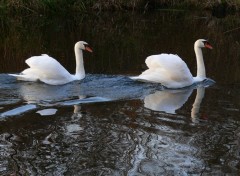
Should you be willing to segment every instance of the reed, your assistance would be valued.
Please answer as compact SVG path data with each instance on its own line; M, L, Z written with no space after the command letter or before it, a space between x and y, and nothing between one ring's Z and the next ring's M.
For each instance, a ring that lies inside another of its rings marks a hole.
M38 13L42 14L47 13L63 13L76 12L74 11L86 13L89 9L93 9L98 11L103 10L130 10L128 9L135 10L147 10L167 8L190 9L188 8L207 9L214 9L215 7L222 6L229 10L240 10L240 0L200 0L202 1L196 0L150 0L152 1L146 0L2 0L0 3L0 13L14 13L18 12L23 13Z
M62 13L71 11L84 12L86 11L86 6L89 5L89 1L85 2L81 0L6 0L0 2L0 8L1 12L16 13L36 13L40 14L51 13Z

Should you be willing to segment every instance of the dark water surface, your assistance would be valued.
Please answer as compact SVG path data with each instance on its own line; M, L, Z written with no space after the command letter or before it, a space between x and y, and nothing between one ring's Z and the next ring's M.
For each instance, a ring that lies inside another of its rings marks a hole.
M80 16L76 15L64 17L1 17L0 72L0 175L120 175L142 176L149 175L238 175L240 171L240 50L240 39L239 30L232 30L240 25L239 17L235 15L219 19L212 16L207 12L186 12L182 11L174 12L160 12L142 14L138 13L103 13L98 16L92 15ZM149 55L165 52L177 54L185 60L193 74L196 75L196 64L193 48L193 42L199 38L208 38L215 49L203 51L208 77L216 81L215 85L211 80L184 89L174 90L168 90L156 84L135 82L128 78L129 75L136 75L145 69L144 60ZM26 68L25 59L31 56L46 53L56 58L70 71L74 73L75 65L73 49L74 43L79 40L84 40L91 44L94 50L93 54L84 53L85 63L85 69L88 74L85 79L60 86L51 86L41 83L19 82L5 73L17 73Z

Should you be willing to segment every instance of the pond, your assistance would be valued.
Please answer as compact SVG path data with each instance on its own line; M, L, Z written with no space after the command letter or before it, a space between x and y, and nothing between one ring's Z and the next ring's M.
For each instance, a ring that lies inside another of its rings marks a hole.
M240 168L240 67L240 54L239 15L230 15L223 18L216 18L208 12L173 11L155 11L157 12L140 13L136 12L120 13L112 12L89 15L70 14L66 16L57 16L1 17L0 74L0 175L140 175L238 175ZM196 85L181 89L167 89L158 84L137 82L129 79L129 76L137 75L146 69L145 60L147 56L160 53L170 53L177 54L184 59L193 75L196 75L196 61L193 47L194 41L200 38L208 39L214 49L203 51L207 75L210 79ZM75 65L73 49L75 42L83 40L89 43L93 49L93 53L84 53L84 63L87 74L86 79L59 86L53 86L38 82L26 82L18 81L6 73L18 73L27 67L24 61L29 57L46 53L55 58L71 72L75 72Z

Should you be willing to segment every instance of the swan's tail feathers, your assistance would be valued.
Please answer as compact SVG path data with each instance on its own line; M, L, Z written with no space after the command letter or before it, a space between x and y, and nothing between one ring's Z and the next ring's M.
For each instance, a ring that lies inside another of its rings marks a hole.
M137 80L138 78L138 76L130 76L132 77L128 77L133 80Z
M142 82L151 83L159 83L157 82L156 82L144 79L138 76L132 76L134 77L129 77L130 79Z
M138 76L133 76L128 78L130 78L130 79L143 82L144 82L148 81L141 78Z
M38 78L36 77L31 76L22 74L8 74L8 75L16 77L17 80L28 81L38 81Z
M17 77L21 75L15 74L7 74L9 75L17 78Z

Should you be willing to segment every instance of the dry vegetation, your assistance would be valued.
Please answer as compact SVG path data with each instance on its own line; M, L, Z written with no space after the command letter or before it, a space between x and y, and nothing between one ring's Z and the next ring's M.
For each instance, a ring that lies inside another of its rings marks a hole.
M240 9L240 0L200 0L202 1L196 0L2 0L0 3L0 9L1 13L14 13L18 12L29 13L40 13L42 14L51 12L52 13L62 13L72 11L85 12L90 9L98 10L144 10L164 8L176 8L183 9L188 8L208 9L212 9L219 6L224 8L230 11L235 11Z

